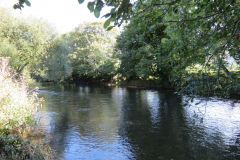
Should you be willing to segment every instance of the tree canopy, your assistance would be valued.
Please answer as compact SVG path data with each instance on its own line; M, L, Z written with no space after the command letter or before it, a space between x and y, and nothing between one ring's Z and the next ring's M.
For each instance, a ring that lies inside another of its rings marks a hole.
M240 21L239 16L240 6L239 1L206 1L202 0L196 1L192 0L172 1L163 1L147 0L139 2L134 9L134 14L129 23L125 28L118 40L118 47L121 51L120 59L122 61L120 69L124 75L131 79L132 77L137 78L158 77L169 81L183 91L193 92L198 91L203 92L200 94L214 94L223 91L227 92L235 88L239 87L239 73L237 68L239 68L240 44L239 38L240 34ZM232 64L238 64L234 71L231 67Z
M168 81L180 91L195 94L196 91L200 91L200 94L215 94L221 92L227 92L228 94L237 88L240 88L239 78L240 52L240 0L231 0L227 1L223 0L138 0L134 1L126 0L93 0L87 3L89 9L96 17L100 17L100 13L103 7L109 7L112 9L102 17L108 18L103 25L105 29L110 30L115 26L119 26L127 22L122 32L117 39L115 57L119 60L120 67L117 73L121 75L124 79L130 80L135 79L147 80L151 79L158 80L163 82ZM80 52L75 55L70 54L72 62L74 75L83 75L85 70L92 68L87 72L88 76L93 75L98 75L99 71L98 67L106 53L102 54L100 59L96 53L92 58L90 53L83 56ZM30 0L20 0L13 8L22 8L26 5L31 6ZM82 36L82 33L73 32L66 36L73 40L75 39L74 35ZM92 53L96 52L95 47L91 46L90 48L84 48L86 52ZM77 46L85 44L83 36L82 41L76 42ZM83 64L88 64L87 68L81 68ZM73 47L74 52L80 47ZM85 61L86 57L93 61ZM97 58L100 63L95 63ZM79 4L85 1L79 0ZM90 40L93 45L95 41ZM94 39L99 39L96 35Z
M45 79L56 81L73 80L87 79L104 80L104 81L109 80L116 74L117 64L117 59L113 57L115 56L114 51L115 39L118 32L115 30L107 31L102 27L103 23L85 23L87 24L82 24L74 30L70 32L60 36L55 39L49 48L48 53L43 62L43 67L46 73L45 75Z
M11 14L3 9L0 9L0 16L1 20L0 25L0 41L1 39L0 48L0 56L6 57L10 57L10 62L12 67L20 74L26 67L32 72L36 72L38 67L37 66L42 58L46 55L46 50L51 40L53 35L50 28L48 28L48 25L43 22L39 21L31 20L32 21L27 21L23 19L18 19L14 18Z

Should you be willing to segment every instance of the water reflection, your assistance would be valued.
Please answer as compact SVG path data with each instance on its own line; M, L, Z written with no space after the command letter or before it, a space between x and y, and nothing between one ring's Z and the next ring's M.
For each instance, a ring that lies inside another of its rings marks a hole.
M172 159L177 160L203 160L240 159L240 103L231 101L195 99L193 102L185 104L185 98L179 97L172 93L166 91L162 92L147 90L140 90L121 88L111 88L99 87L81 86L70 88L46 87L39 93L46 98L45 108L43 110L40 124L43 130L45 130L47 139L56 150L58 154L59 159L70 160L126 160L155 160L159 159L168 160Z
M224 101L213 99L207 101L199 99L195 99L192 103L188 103L186 110L190 119L193 121L193 125L198 126L202 128L205 136L204 138L208 141L210 147L214 148L213 144L218 144L219 149L224 150L224 152L229 154L223 156L229 159L239 159L240 155L240 146L239 142L240 128L240 103L235 102L231 101Z

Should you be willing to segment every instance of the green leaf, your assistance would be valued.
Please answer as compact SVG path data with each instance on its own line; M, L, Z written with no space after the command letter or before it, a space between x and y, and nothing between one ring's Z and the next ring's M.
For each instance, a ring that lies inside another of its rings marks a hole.
M94 11L94 14L96 18L99 18L100 16L100 11L102 11L98 8L97 7Z
M112 18L107 19L104 23L104 27L105 29L108 28L112 20Z
M99 18L101 11L104 5L105 4L101 1L103 0L97 0L96 6L94 12L95 17Z
M84 1L85 0L78 0L79 4L82 4Z
M108 31L109 31L115 27L113 26L111 26L106 29Z
M31 5L31 3L27 0L25 0L25 4L30 7Z
M93 2L89 2L87 6L91 13L92 12L94 11L95 3Z
M107 18L111 16L111 13L108 13L104 15L101 17Z

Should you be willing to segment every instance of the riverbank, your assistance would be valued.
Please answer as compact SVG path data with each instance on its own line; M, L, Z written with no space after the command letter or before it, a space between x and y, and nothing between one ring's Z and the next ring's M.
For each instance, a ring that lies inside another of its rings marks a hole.
M34 141L33 133L35 135L38 131L35 126L36 122L34 117L38 110L41 105L41 99L39 99L36 93L29 90L26 82L23 77L17 75L14 71L9 68L7 59L1 58L0 61L0 160L23 160L27 159L42 160L51 160L53 155L51 150L49 146L42 141Z
M66 81L60 84L67 85L71 84L70 85L74 84L79 85L92 85L101 86L118 87L122 87L140 89L145 89L162 90L162 89L166 90L170 90L183 95L189 95L192 97L216 97L228 99L240 99L240 88L235 85L236 86L231 88L229 87L228 90L223 90L223 88L215 87L214 84L217 80L215 79L211 81L207 81L205 85L203 80L195 79L191 79L185 82L182 86L182 88L178 86L166 81L152 80L133 80L117 81L119 82L113 81L105 81L90 79L80 79L82 80ZM55 82L51 81L47 82L41 82L44 84L53 85L57 83ZM229 85L229 86L233 86L232 84L226 83L225 86ZM239 84L237 81L233 83L240 85L240 81Z

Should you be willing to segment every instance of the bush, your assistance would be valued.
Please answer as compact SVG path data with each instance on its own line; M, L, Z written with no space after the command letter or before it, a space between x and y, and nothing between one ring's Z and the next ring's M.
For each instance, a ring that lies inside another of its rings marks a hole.
M34 144L27 140L23 140L20 136L16 135L0 135L0 159L3 160L49 160L54 159L53 157L53 153L51 149L47 144L39 143Z
M24 82L23 78L14 74L14 72L9 69L8 64L8 60L6 59L1 58L0 61L0 68L1 66L0 75L0 125L1 129L6 129L17 132L21 133L23 131L27 129L31 129L28 127L32 125L34 121L33 116L37 111L38 106L40 105L39 100L36 94L32 93L28 93L27 86Z
M36 93L30 92L28 90L27 85L22 77L14 73L8 66L8 59L4 58L0 58L0 160L18 160L33 159L37 160L44 159L52 159L52 154L51 149L46 145L40 142L36 143L32 143L30 140L24 139L25 135L31 131L34 124L34 117L41 103L40 99L37 97Z

